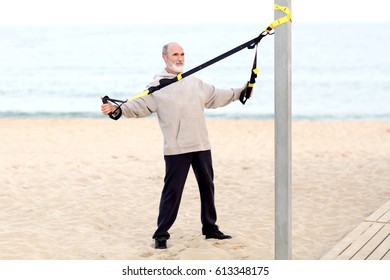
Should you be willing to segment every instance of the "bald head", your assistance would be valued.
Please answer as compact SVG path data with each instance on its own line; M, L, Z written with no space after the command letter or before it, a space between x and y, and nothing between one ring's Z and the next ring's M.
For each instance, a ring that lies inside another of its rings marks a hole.
M168 53L168 49L169 47L174 45L179 46L180 46L180 44L176 42L170 42L166 44L165 44L162 49L162 53L163 55L167 55Z

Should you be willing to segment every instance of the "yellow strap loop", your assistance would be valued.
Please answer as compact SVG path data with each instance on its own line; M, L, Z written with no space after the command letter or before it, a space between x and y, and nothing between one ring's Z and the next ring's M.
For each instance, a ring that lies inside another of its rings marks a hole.
M259 69L257 68L256 68L252 70L255 74L258 74L259 73Z
M291 10L287 7L282 6L275 4L274 5L274 10L279 10L285 13L287 15L278 19L277 19L270 24L265 31L269 33L270 32L276 27L289 21L292 22L292 14Z
M182 75L179 73L177 76L178 81L180 81L182 79Z
M133 97L128 99L127 101L135 100L136 99L141 97L146 96L149 94L149 90L145 90L145 91Z
M254 87L254 83L250 84L248 84L248 87L252 87L253 88Z

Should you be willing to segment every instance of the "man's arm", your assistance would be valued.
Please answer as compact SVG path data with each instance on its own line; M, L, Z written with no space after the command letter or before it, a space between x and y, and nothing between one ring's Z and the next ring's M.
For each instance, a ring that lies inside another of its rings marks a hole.
M225 106L229 104L234 101L239 100L240 95L242 90L247 86L246 82L245 84L242 88L220 89L214 87L203 83L207 93L205 103L205 107L208 108L216 108Z

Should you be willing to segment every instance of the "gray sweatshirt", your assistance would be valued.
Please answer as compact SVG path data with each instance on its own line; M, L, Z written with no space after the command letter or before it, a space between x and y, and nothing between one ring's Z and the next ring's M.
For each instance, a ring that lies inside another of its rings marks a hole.
M149 116L153 113L157 113L160 127L162 131L164 139L164 155L172 155L207 150L211 149L208 136L204 114L204 109L222 107L234 101L239 99L242 88L232 89L218 89L213 86L203 82L199 79L193 76L189 76L177 82L176 82L148 95L128 102L122 105L122 111L124 116L130 118L137 118ZM148 85L148 87L158 85L159 80L165 78L173 78L176 76L165 71L156 75L153 82Z

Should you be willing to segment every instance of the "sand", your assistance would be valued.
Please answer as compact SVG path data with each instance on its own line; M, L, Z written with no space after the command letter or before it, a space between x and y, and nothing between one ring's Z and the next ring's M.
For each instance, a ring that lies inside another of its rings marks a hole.
M186 186L177 220L172 228L167 250L154 250L151 236L155 230L158 206L164 173L164 164L162 150L162 136L155 118L113 120L103 119L0 119L1 140L0 155L0 259L20 260L25 259L54 259L69 260L100 259L124 260L161 259L177 260L202 259L226 260L233 259L274 259L274 126L272 121L208 119L208 125L214 161L218 223L222 231L233 236L231 240L205 240L201 233L198 189L191 170ZM319 259L365 218L390 199L390 122L328 122L294 121L292 127L292 188L293 228L292 249L293 259Z

